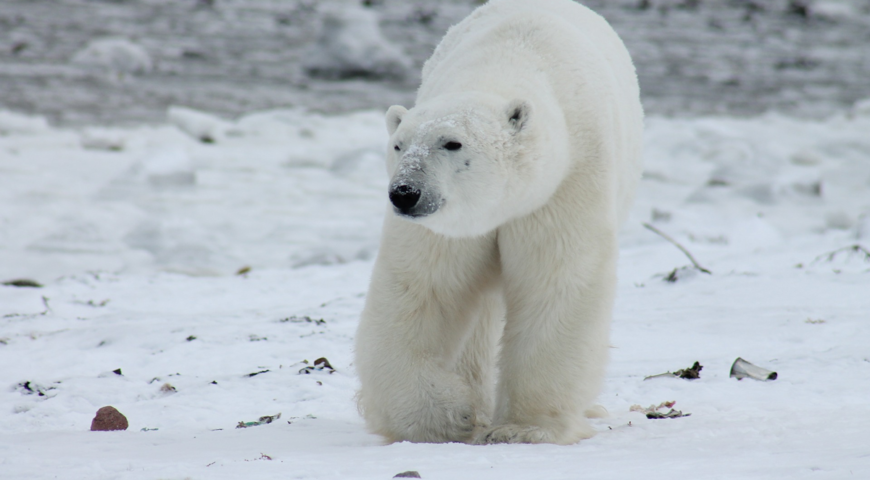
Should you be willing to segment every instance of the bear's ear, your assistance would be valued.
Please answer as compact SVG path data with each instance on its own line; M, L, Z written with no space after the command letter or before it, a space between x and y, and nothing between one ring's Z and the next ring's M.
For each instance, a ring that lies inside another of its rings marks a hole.
M509 102L506 112L508 123L513 132L516 133L520 131L526 127L532 110L531 106L527 101L516 99Z
M405 107L398 105L392 105L386 113L386 123L388 134L391 135L396 131L401 122L403 116L408 111Z

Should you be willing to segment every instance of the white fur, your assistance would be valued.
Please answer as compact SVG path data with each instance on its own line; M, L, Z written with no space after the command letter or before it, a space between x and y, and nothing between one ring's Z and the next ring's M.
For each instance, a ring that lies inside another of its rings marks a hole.
M409 219L387 212L379 254L356 339L356 367L361 379L360 406L369 427L391 441L573 443L595 434L584 415L601 414L593 408L604 374L614 293L618 227L628 210L641 169L642 113L634 67L621 41L601 16L569 0L495 0L481 7L449 31L424 68L415 108L392 107L386 116L390 139L387 170L394 182L411 175L441 203L433 213ZM445 141L461 142L461 150L447 151Z

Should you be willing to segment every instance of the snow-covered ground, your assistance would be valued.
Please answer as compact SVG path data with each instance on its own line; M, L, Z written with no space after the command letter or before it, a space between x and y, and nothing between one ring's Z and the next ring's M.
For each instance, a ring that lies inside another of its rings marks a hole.
M849 247L870 244L870 112L860 108L815 122L771 115L754 118L647 119L646 172L631 219L624 227L610 369L600 401L611 416L594 422L600 434L575 446L384 444L366 432L353 400L356 383L351 347L385 211L384 129L381 113L371 111L326 117L295 110L261 112L230 121L175 107L163 127L58 129L39 119L0 111L0 281L31 278L43 288L0 286L0 478L141 479L229 478L382 479L413 469L425 479L683 479L870 479L870 257ZM130 428L122 432L89 432L96 409L111 404L127 416ZM729 379L729 367L738 356L778 373L775 382ZM671 283L663 278L691 262L675 246L641 225L644 221L677 239L712 275L682 268ZM666 402L692 416L651 421L629 408ZM690 366L697 360L704 366L699 380L643 377ZM281 413L271 424L236 429L237 424ZM335 369L301 371L324 356Z

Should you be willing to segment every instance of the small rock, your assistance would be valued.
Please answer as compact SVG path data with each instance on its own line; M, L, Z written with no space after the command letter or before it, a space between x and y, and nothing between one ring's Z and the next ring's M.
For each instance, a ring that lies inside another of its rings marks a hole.
M392 478L421 478L420 474L416 471L408 471L397 474Z
M653 208L651 212L651 220L654 222L668 222L671 220L672 216L671 212L660 210Z
M790 0L787 7L787 13L804 19L808 19L811 15L810 7L805 1L801 0Z
M90 429L92 431L107 431L126 430L128 427L128 422L127 418L112 406L105 406L98 410L92 422Z
M23 42L17 42L10 48L10 52L14 55L18 55L26 49L27 49L29 45L25 42L21 41Z

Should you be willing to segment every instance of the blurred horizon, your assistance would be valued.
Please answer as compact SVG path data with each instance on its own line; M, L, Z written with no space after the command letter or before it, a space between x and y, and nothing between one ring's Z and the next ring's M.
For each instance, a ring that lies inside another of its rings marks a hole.
M449 26L463 19L480 2L473 0L446 0L435 2L375 0L341 2L237 0L4 0L0 6L0 108L44 116L57 125L89 125L162 123L169 105L182 105L228 117L265 109L299 107L317 112L335 113L413 103L420 68ZM635 60L647 113L671 116L721 115L750 116L772 111L800 117L821 117L841 110L870 95L870 0L593 0L582 2L605 17L622 37ZM339 79L305 70L306 58L330 56L317 48L330 35L351 37L339 50L358 43L396 47L406 73L398 74L355 66ZM94 61L95 44L108 39L121 40L120 59ZM381 31L368 31L353 22L363 14L372 16ZM333 29L323 19L336 10L346 10L344 23Z

